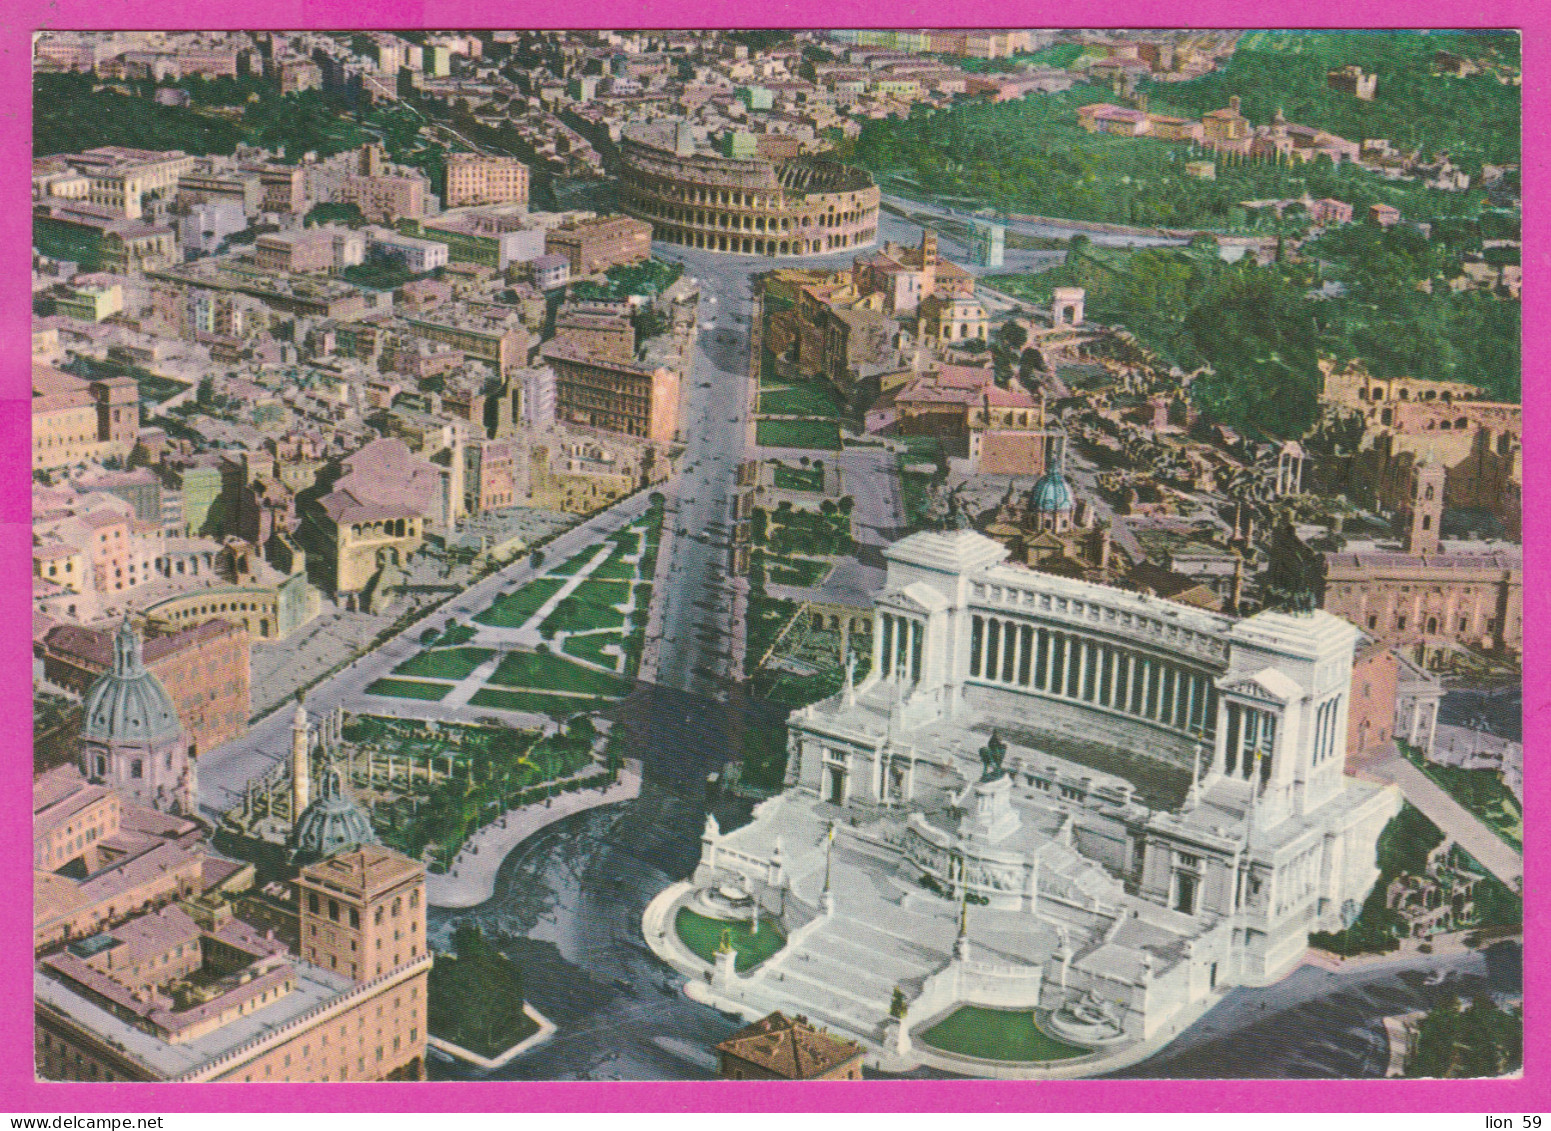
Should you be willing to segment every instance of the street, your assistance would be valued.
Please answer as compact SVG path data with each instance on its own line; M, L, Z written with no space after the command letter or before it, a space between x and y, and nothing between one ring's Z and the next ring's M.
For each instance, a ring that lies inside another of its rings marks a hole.
M784 710L734 695L725 703L644 684L613 712L628 738L627 756L642 759L645 781L637 799L564 818L519 846L499 868L493 899L466 911L428 910L428 932L433 945L448 947L454 927L465 921L515 937L507 949L523 968L525 995L560 1031L549 1041L491 1075L499 1079L701 1079L715 1076L711 1047L742 1025L684 997L672 972L656 960L640 937L640 922L646 903L664 887L690 874L698 861L707 805L707 776L734 754L743 728L779 726ZM730 829L748 818L748 803L711 797L720 825ZM473 1078L470 1068L432 1060L433 1078Z
M1522 949L1518 943L1502 943L1481 952L1467 951L1372 963L1353 963L1337 973L1307 964L1272 986L1231 990L1218 1005L1158 1053L1115 1076L1135 1078L1367 1078L1384 1075L1390 1054L1381 1019L1386 1016L1434 1007L1450 997L1489 994L1512 997L1522 993Z

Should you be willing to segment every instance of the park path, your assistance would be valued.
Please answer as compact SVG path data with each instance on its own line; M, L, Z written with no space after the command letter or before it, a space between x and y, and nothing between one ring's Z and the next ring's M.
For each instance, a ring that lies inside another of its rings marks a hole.
M432 906L457 909L473 907L488 901L494 893L496 875L507 856L524 841L547 826L571 814L634 798L639 795L642 779L640 767L634 763L626 763L614 784L603 790L580 790L561 794L548 805L537 804L511 811L472 836L455 859L451 871L443 874L429 874L426 879L426 899Z
M1406 799L1497 878L1514 890L1524 874L1522 856L1401 754L1394 750L1365 766L1368 776L1398 785Z
M494 626L475 621L477 632L475 642L524 645L535 648L541 641L537 627L598 568L611 555L614 543L606 543L594 555L592 559L567 579L560 589L519 626L506 627ZM542 576L533 581L542 580Z
M470 700L492 677L504 656L504 652L498 651L487 660L483 662L466 677L457 683L441 702L449 707L466 707Z

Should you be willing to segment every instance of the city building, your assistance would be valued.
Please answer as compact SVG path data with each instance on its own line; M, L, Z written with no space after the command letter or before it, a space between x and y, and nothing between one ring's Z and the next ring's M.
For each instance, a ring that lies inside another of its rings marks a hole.
M386 566L396 569L423 544L428 527L450 530L453 513L462 506L461 490L452 502L450 470L415 456L400 438L383 438L367 445L343 461L344 474L335 481L331 490L306 511L304 529L314 549L320 553L327 585L333 594L350 597L358 596ZM461 476L461 452L457 468Z
M176 262L179 257L176 231L170 226L126 218L108 207L84 203L40 204L33 209L33 239L35 248L44 256L76 263L84 270L127 275L150 272Z
M374 843L364 843L304 867L296 879L300 917L301 956L318 967L340 972L355 982L365 982L424 959L428 953L425 935L424 867ZM299 823L301 843L305 843L309 830L308 807ZM324 806L331 795L328 791L312 805ZM332 789L338 790L338 771L331 771ZM423 1032L423 1007L419 1015Z
M578 221L548 230L545 239L546 254L563 256L567 259L571 278L580 278L607 270L612 267L640 263L651 257L652 225L627 216L608 216Z
M529 189L529 172L527 166L514 158L488 156L472 153L449 153L446 158L446 186L444 204L447 208L504 203L527 204Z
M1396 728L1399 715L1398 699L1402 660L1393 648L1379 641L1369 641L1359 646L1354 657L1351 698L1348 720L1346 751L1349 766L1360 763L1364 757L1387 749L1392 741L1403 736Z
M832 1035L813 1026L801 1015L789 1018L777 1011L741 1030L717 1045L718 1073L722 1079L743 1080L862 1080L863 1047L854 1041Z
M164 814L133 804L107 785L87 781L75 764L66 764L34 777L32 798L34 859L33 933L36 950L93 935L135 913L203 893L207 855L200 840L200 827L192 819Z
M60 158L87 178L90 188L86 198L91 204L108 209L126 219L141 220L148 202L169 200L177 189L180 176L193 170L197 159L180 151L163 152L107 146Z
M606 352L599 352L559 338L547 343L541 353L556 377L556 415L562 420L648 439L660 444L670 444L677 433L680 377L672 367L620 360Z
M421 239L380 228L368 229L368 250L372 254L392 260L413 274L422 274L447 265L449 261L449 247L447 243L430 239Z
M519 310L500 304L471 301L454 301L423 311L407 315L404 320L410 334L427 341L444 345L484 362L503 375L525 367L529 363L538 344L537 336L528 329Z
M114 638L112 667L96 679L83 698L82 771L94 784L107 784L131 804L176 814L191 815L196 812L191 743L172 698L157 676L146 669L143 661L141 636L126 617Z
M406 234L448 244L450 262L474 264L503 271L515 263L530 263L545 254L545 230L528 219L525 208L509 205L505 207L472 208L455 212L445 212L435 217L400 221L399 226Z
M276 1082L423 1079L431 953L424 946L424 873L420 865L374 845L332 856L302 870L296 881L303 955L292 954L272 930L260 931L234 915L228 902L185 902L150 911L41 956L34 977L37 1067L41 1078L73 1081ZM354 954L355 962L340 965L341 954Z
M571 278L571 261L565 254L555 253L535 257L531 262L534 286L542 292L548 293L566 286Z
M916 325L918 338L940 347L945 347L972 341L987 342L989 337L989 317L985 307L977 298L960 295L944 296L934 293L921 300L917 310Z
M116 283L84 284L64 287L54 298L54 312L61 317L95 323L123 310L123 288Z
M1515 545L1480 547L1447 545L1431 553L1380 547L1325 554L1322 608L1351 622L1425 667L1439 667L1456 648L1516 657L1523 651L1523 562L1521 549Z
M634 360L636 350L636 335L627 304L609 304L569 302L560 307L555 318L555 339L582 351L625 361Z
M126 459L133 450L139 428L138 384L130 377L112 377L88 382L48 365L35 363L32 368L32 470L46 471L109 458Z
M500 439L475 439L464 448L465 468L464 475L465 511L470 514L478 514L513 505L517 502L516 491L516 458L511 441Z
M937 233L929 229L923 232L921 244L915 248L887 242L878 251L854 258L852 279L857 292L862 295L882 294L884 311L892 315L914 313L927 298L937 297L944 300L973 299L975 278L957 265L939 255Z
M1260 613L1245 620L1005 564L1006 549L966 528L913 535L886 548L887 582L875 601L872 665L866 679L790 716L787 791L757 807L751 822L726 835L708 819L695 877L665 890L646 909L645 930L657 953L706 986L711 1000L761 1010L799 1011L896 1058L979 1075L984 1066L929 1044L931 1027L964 1005L1038 1010L1045 1032L1090 1051L1082 1075L1136 1060L1205 1012L1229 987L1274 982L1300 961L1312 930L1338 930L1356 914L1376 880L1375 842L1400 805L1398 790L1343 775L1356 629L1328 613ZM798 940L753 971L695 958L672 934L677 907L733 921L760 916Z
M656 238L673 244L719 251L774 256L805 255L865 247L876 240L879 191L866 172L819 158L801 158L780 163L757 158L725 159L696 140L687 122L627 127L621 139L622 174L620 208L649 223Z
M210 750L246 732L251 708L249 689L249 636L244 626L215 617L200 624L148 638L142 645L142 663L170 695L194 753ZM53 684L84 696L114 664L114 635L100 630L69 624L54 626L44 638L41 646L45 677Z
M260 269L267 271L300 272L327 272L335 267L334 244L331 232L327 228L314 227L297 230L269 233L258 237L255 243L255 262Z
M1487 400L1479 387L1462 382L1375 377L1358 363L1340 367L1322 359L1321 406L1331 419L1359 417L1365 427L1357 451L1324 460L1328 489L1343 489L1370 505L1394 514L1412 514L1417 470L1425 462L1443 467L1442 500L1445 507L1487 510L1499 519L1509 537L1518 537L1522 522L1523 428L1521 405Z

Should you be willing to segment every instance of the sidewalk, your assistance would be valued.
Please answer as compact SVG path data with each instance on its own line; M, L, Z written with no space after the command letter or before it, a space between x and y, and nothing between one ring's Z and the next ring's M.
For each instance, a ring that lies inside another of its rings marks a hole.
M508 855L526 839L564 817L593 808L635 798L641 792L641 772L632 763L621 769L618 782L602 791L580 790L556 796L550 806L535 804L511 812L484 828L466 843L449 873L428 875L426 879L426 899L432 906L458 909L478 906L493 896L497 872Z
M1397 784L1407 800L1503 883L1514 889L1523 875L1523 863L1521 855L1448 794L1401 754L1395 752L1369 763L1365 771L1376 779Z

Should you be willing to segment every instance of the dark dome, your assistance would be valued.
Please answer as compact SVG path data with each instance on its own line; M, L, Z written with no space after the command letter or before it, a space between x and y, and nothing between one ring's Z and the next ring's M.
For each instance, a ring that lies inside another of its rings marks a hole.
M90 687L84 701L84 740L109 744L149 745L178 737L183 729L172 699L158 678L143 666L140 636L126 619L115 636L113 666Z
M360 845L379 843L368 818L354 802L344 795L338 771L331 769L324 775L322 795L304 810L291 835L291 848L294 858L321 859Z

